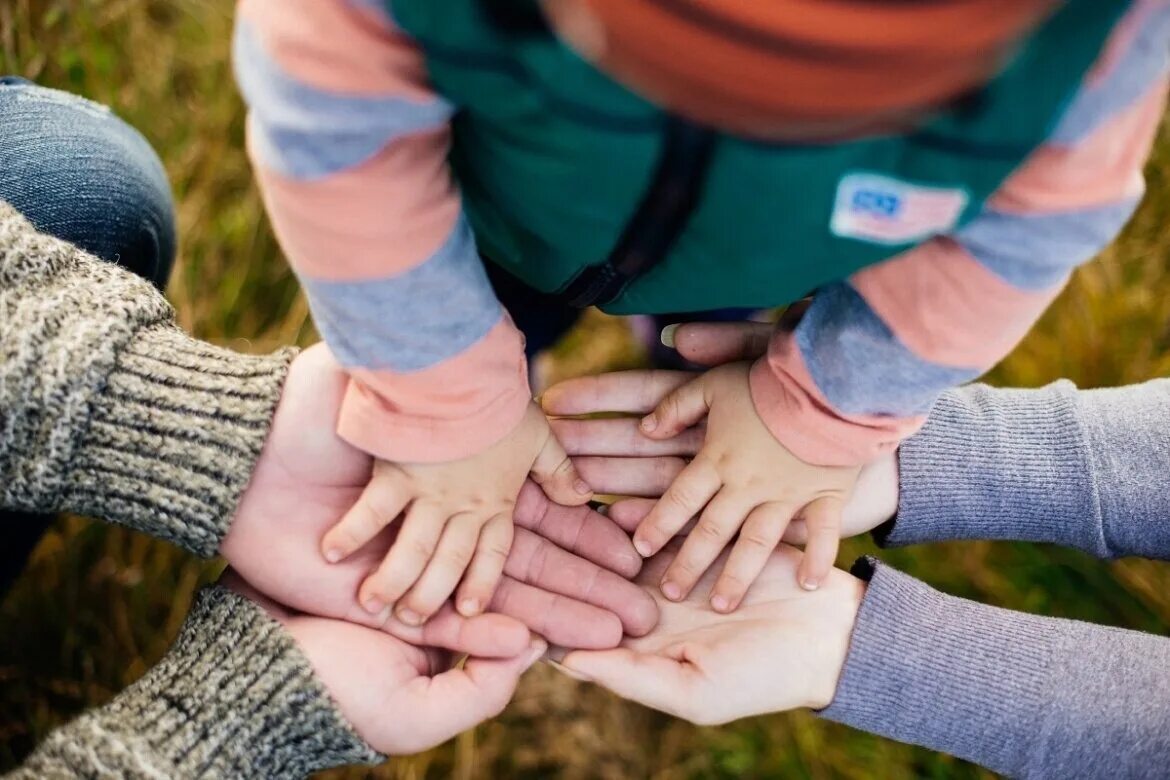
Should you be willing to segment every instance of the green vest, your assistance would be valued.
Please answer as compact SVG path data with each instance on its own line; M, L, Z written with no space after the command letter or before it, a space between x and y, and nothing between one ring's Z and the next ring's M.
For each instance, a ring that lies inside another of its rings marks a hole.
M972 99L910 133L828 145L772 144L699 129L680 121L613 81L549 34L525 34L507 28L485 9L491 0L391 0L395 21L422 45L436 90L457 107L451 158L481 253L540 291L565 293L614 313L651 313L781 305L970 221L1004 180L1049 136L1099 54L1130 0L1071 0L1021 46L1004 72Z

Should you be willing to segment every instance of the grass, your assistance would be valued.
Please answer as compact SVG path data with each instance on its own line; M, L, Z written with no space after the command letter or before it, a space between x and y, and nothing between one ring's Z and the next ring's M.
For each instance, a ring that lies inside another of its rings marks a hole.
M149 138L166 162L176 195L183 238L182 257L169 292L185 328L203 338L251 352L315 339L305 303L269 232L241 147L243 114L227 64L232 0L4 0L0 5L0 73L15 73L110 104ZM424 755L391 763L375 771L337 772L336 777L427 778L756 778L989 777L988 773L958 760L827 724L805 713L753 719L720 729L697 729L539 669L527 676L515 701L502 717ZM197 588L214 576L217 564L198 562L159 542L72 517L59 522L40 546L24 576L0 606L0 771L12 766L54 727L85 708L101 703L145 671L168 647ZM1166 374L1170 366L1169 238L1163 227L1170 223L1170 148L1163 137L1149 171L1151 196L1118 244L1082 272L1025 343L990 378L996 383L1031 387L1065 376L1084 386L1117 385ZM947 591L1005 607L1089 620L1164 634L1170 629L1170 568L1146 561L1096 562L1078 553L1048 547L976 542L882 553L893 564ZM627 364L637 358L619 323L592 316L553 359L552 371L563 375ZM847 544L841 562L872 548L863 540Z

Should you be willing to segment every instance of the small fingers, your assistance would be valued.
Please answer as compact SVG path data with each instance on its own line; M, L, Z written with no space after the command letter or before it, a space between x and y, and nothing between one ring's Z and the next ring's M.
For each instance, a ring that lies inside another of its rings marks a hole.
M634 546L645 558L655 554L694 516L698 515L720 488L721 480L719 474L702 459L698 458L685 467L638 527L634 536Z
M386 606L395 604L419 578L434 555L447 520L442 511L438 507L422 504L416 502L406 515L401 531L377 570L364 581L359 589L359 599L363 607L372 614L379 614Z
M457 609L462 615L469 616L480 614L490 602L502 575L513 542L514 528L510 514L498 514L489 520L480 533L477 547L458 592Z
M641 419L640 428L646 436L656 439L666 439L676 436L703 420L709 410L705 383L699 378L675 390L665 397L653 412Z
M835 562L839 546L843 505L842 501L834 496L815 500L807 506L803 513L807 539L803 556L797 574L799 584L806 590L815 590L829 574Z
M675 601L685 598L716 559L720 556L744 521L752 506L742 498L730 495L725 489L717 495L703 512L697 523L663 577L661 587L664 596Z
M730 612L737 608L750 587L766 566L784 534L793 513L792 507L777 503L768 503L754 508L745 521L728 559L712 591L711 604L717 612Z
M336 563L349 556L371 540L395 520L411 498L404 476L395 470L388 469L377 472L354 505L337 524L326 533L321 542L322 553L329 562Z
M541 450L533 464L531 471L532 478L553 501L568 506L580 505L589 501L593 493L588 483L581 477L573 463L554 434L550 431Z
M477 543L481 538L482 518L470 513L461 513L453 517L446 523L434 553L418 580L397 606L396 613L401 621L410 625L418 625L424 622L439 609L455 590L476 553ZM462 613L470 617L478 612Z

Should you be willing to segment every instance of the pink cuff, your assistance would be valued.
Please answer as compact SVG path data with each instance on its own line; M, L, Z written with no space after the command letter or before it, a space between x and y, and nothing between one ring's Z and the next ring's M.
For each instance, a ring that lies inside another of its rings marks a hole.
M913 434L926 422L926 416L903 418L874 415L845 415L834 410L817 388L790 334L785 333L774 336L768 355L759 359L752 368L750 375L751 394L757 412L775 438L797 457L809 464L825 466L854 466L868 463L896 449L901 441Z

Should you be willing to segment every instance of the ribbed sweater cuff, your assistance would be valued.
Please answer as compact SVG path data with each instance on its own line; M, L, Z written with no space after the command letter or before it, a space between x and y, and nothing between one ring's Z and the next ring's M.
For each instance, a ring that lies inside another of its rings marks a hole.
M1044 691L1048 681L1051 635L1039 619L945 595L867 557L854 566L854 574L870 580L851 639L850 648L833 703L820 714L827 719L907 743L916 744L971 760L1000 772L1017 775L1024 769L1043 716Z
M262 450L294 351L286 349L267 356L246 356L192 339L171 325L158 325L140 330L121 352L104 388L93 399L88 427L62 484L63 509L106 519L174 543L200 556L215 555Z
M1108 552L1102 530L1101 515L1088 448L1077 415L1075 388L1070 382L1059 382L1039 390L997 390L978 384L942 394L923 429L899 448L900 494L896 519L874 533L879 544L895 546L959 539L1010 540L1057 543L1104 557Z
M238 595L219 587L203 590L170 652L154 669L107 705L54 733L38 750L24 770L52 775L55 769L69 776L215 778L227 777L268 778L303 777L315 771L342 765L379 763L384 758L360 739L339 713L290 635L258 606Z

